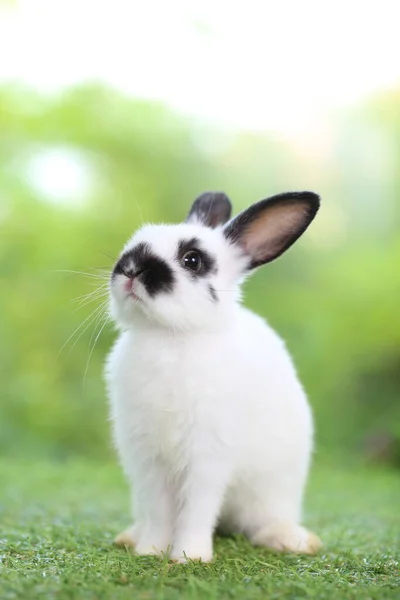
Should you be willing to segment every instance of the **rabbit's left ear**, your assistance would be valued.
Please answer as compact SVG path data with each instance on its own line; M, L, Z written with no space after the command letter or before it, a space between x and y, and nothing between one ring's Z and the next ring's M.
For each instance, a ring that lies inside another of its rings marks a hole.
M249 269L256 268L277 258L289 248L306 230L314 218L319 208L320 202L319 196L312 192L290 192L270 197L255 204L231 220L224 228L224 234L229 241L240 246L250 260Z
M229 198L223 192L206 192L199 196L194 202L187 218L185 222L192 223L198 223L213 228L223 225L230 219L232 208Z

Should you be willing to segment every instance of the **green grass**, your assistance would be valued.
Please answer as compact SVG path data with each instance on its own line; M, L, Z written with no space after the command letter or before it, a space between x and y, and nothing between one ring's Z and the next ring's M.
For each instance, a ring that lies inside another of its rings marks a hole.
M176 565L152 557L137 557L112 545L113 536L128 524L128 492L117 467L85 462L23 464L4 460L0 467L1 498L0 503L0 599L32 600L39 598L64 600L70 598L152 600L190 600L276 598L336 598L379 599L400 597L399 581L400 478L398 472L382 472L373 470L343 469L321 465L315 468L308 492L305 522L323 538L325 548L317 558L277 555L260 548L254 548L242 537L216 539L216 558L211 565L194 564Z

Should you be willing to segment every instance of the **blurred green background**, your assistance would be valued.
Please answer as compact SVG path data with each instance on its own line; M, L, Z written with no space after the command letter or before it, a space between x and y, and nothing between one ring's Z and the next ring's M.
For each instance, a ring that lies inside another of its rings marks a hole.
M2 455L64 457L79 455L103 459L112 456L105 392L102 376L104 359L115 336L111 324L105 327L91 351L100 324L96 321L80 329L58 354L75 329L101 304L100 298L80 308L73 300L96 289L103 281L93 277L110 269L124 242L143 221L181 221L195 196L208 189L224 190L231 198L237 211L260 198L287 190L310 189L322 195L322 211L303 239L285 256L257 273L246 285L246 304L266 317L285 338L293 355L315 411L318 453L342 457L359 456L371 461L384 461L400 466L400 274L400 169L398 148L400 141L400 91L396 88L329 115L329 127L311 140L306 137L296 141L276 134L235 132L200 119L181 116L159 103L134 100L106 86L85 84L49 97L17 84L0 88L0 396L1 400L0 447Z

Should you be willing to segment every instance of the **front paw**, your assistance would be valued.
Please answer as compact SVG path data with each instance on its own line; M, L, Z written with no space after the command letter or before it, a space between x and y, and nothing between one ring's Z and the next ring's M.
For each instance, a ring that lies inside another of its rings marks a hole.
M206 563L211 561L213 557L212 541L199 538L186 541L179 541L174 543L172 552L170 557L174 562L181 563L185 563L191 560Z
M121 533L115 538L114 543L119 546L123 546L128 547L135 548L136 544L136 532L134 527L130 527Z
M135 549L136 554L140 555L167 556L171 549L170 538L167 536L165 537L161 537L154 535L150 536L145 536L139 539Z

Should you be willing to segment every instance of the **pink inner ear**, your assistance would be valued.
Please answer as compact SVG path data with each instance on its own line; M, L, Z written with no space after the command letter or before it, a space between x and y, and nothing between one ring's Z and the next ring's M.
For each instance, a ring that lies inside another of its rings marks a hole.
M300 234L308 219L308 212L309 206L305 203L296 201L294 202L286 202L269 207L249 226L243 238L242 243L247 253L252 257L255 262L267 262L282 253L285 248Z

